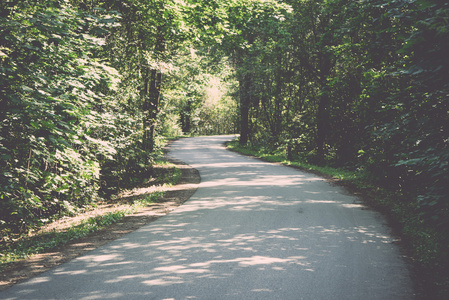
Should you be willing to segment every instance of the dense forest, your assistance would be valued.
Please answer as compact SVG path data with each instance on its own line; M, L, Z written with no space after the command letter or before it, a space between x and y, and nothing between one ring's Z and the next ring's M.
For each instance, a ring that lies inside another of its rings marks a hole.
M164 138L184 135L240 133L239 144L264 147L272 152L281 153L289 159L365 172L374 183L401 195L400 200L414 207L421 224L446 233L449 222L449 3L437 0L109 0L3 0L0 4L0 87L1 91L0 182L1 235L26 231L103 199L151 175L153 161L160 152ZM443 243L449 245L448 233Z

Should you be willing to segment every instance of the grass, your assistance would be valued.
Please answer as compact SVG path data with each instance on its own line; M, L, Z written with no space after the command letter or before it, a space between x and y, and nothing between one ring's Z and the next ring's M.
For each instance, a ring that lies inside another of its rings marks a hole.
M282 164L299 168L303 170L316 173L323 176L344 182L353 184L361 188L366 187L369 183L369 174L361 171L344 169L340 168L335 168L327 166L319 166L300 161L291 161L287 159L283 153L272 153L265 148L261 147L251 147L239 145L238 141L232 141L227 144L228 149L247 155L258 157L266 161L273 162L277 162Z
M135 196L132 201L121 201L119 197L115 200L116 204L112 211L107 211L95 216L80 217L81 220L71 222L69 226L61 229L45 230L41 230L37 234L27 235L23 234L10 239L10 241L0 244L0 271L9 263L24 259L34 254L42 253L80 238L87 236L119 221L128 215L134 214L152 203L156 203L166 194L163 190L177 183L182 175L181 171L172 164L162 160L154 162L159 171L156 172L157 177L151 185L157 185L158 189L153 190L149 193Z
M177 168L171 163L167 161L163 160L158 160L154 163L158 166L166 169L169 168L173 171L171 172L164 172L161 174L159 174L158 180L162 182L162 184L166 185L167 186L171 186L177 183L179 180L182 174L181 170Z
M283 153L273 153L264 147L244 146L239 145L238 141L232 141L227 144L228 149L247 155L254 156L270 162L276 162L308 171L333 180L362 196L368 205L386 215L396 232L401 238L409 257L416 262L420 284L420 293L427 296L427 299L449 299L449 243L446 236L448 232L439 232L433 228L426 225L416 212L416 205L405 196L378 186L370 174L359 170L351 170L326 166L319 166L299 161L289 161Z
M79 224L59 233L55 231L42 233L31 237L21 237L11 243L1 248L0 259L1 266L4 266L8 263L20 260L26 258L31 255L40 253L68 243L73 240L84 237L118 221L125 216L125 212L122 211L118 211L100 216L92 217L84 220Z

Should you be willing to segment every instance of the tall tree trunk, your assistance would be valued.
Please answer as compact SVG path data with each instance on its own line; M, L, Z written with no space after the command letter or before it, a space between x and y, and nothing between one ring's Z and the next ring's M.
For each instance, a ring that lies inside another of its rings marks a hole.
M155 143L155 133L157 125L157 115L159 111L159 106L161 89L162 79L162 71L157 69L151 69L145 79L145 87L146 95L144 105L144 118L143 127L144 131L143 144L143 148L149 153L153 152ZM162 27L158 27L158 36L156 41L155 50L156 55L162 58L165 50L165 39L162 31Z
M244 72L239 77L240 106L240 135L239 144L244 146L248 142L250 133L249 112L252 100L253 87L251 70L254 68L253 63L250 54L251 53L247 50L240 49L236 51L236 58L237 68ZM247 34L246 38L249 46L253 45L256 37L252 34Z
M144 86L142 95L143 99L143 133L142 148L147 151L150 147L149 142L149 138L150 118L149 120L148 116L150 113L150 103L149 94L150 76L150 72L148 68L143 68L142 71L143 76Z
M320 62L321 93L319 97L318 109L317 114L317 135L316 137L317 161L320 164L324 162L325 150L326 133L329 128L328 124L329 122L329 111L328 113L330 99L329 94L329 90L327 84L327 78L329 77L332 65L329 57L327 53L321 53Z
M188 98L187 103L184 108L184 110L181 114L182 132L185 133L190 133L191 129L191 120L192 104L192 100L189 99Z
M284 70L282 64L282 57L283 53L279 47L277 50L278 55L277 60L278 66L279 66L276 72L275 85L276 83L275 93L274 98L275 96L275 102L274 123L273 140L275 143L279 143L279 139L281 134L282 128L282 105L283 99L282 95L284 87Z
M151 78L149 92L150 108L148 117L149 127L147 139L147 148L144 148L151 153L154 149L155 135L157 124L157 115L159 111L160 93L161 86L162 80L162 72L155 70L151 70Z
M317 158L317 163L323 163L324 161L325 149L324 151L325 146L326 132L328 129L328 124L329 120L328 116L329 94L327 88L323 87L321 91L321 96L320 94L317 115L317 133L316 140Z
M249 110L251 102L251 94L252 80L250 74L246 73L240 81L240 137L239 142L241 146L247 144L249 135Z

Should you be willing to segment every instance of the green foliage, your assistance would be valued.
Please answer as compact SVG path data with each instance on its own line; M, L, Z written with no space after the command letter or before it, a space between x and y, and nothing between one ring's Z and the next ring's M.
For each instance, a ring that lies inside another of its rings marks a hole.
M95 138L95 132L107 116L102 108L106 107L111 99L104 95L115 87L116 72L91 54L101 45L102 40L90 34L88 30L102 28L103 20L100 15L94 22L62 2L55 1L47 5L23 1L18 8L11 1L2 7L1 26L3 30L2 36L1 81L2 121L0 146L2 171L0 180L1 191L2 231L6 228L26 229L43 223L54 214L84 206L97 198L100 169L99 156L110 157L115 151L107 142Z
M168 74L165 87L164 95L161 102L161 135L174 136L184 134L200 135L213 134L225 134L234 132L237 118L237 109L235 101L230 95L235 83L233 76L233 69L229 66L227 58L221 56L210 57L203 51L190 48L179 52L173 59L173 71Z
M121 190L143 182L153 174L152 165L161 149L161 139L157 134L179 135L181 127L179 116L187 113L179 109L179 101L197 103L192 112L197 132L205 128L203 119L222 118L215 132L229 132L226 121L235 117L235 108L228 109L234 102L227 99L229 104L217 107L204 106L206 90L213 72L200 70L201 66L183 59L183 54L192 46L183 44L187 37L195 33L187 20L192 8L175 1L85 1L81 0L40 2L29 0L1 2L2 39L0 43L1 85L0 200L2 234L35 228L62 215L75 213L78 209L95 202L101 197L109 197ZM185 82L183 99L178 100L171 96L180 88L175 81L180 78ZM191 85L189 76L201 73ZM212 67L216 75L225 68ZM175 65L179 72L183 76L173 76Z
M448 61L443 52L447 50L447 5L434 1L357 1L333 0L329 1L287 1L291 9L282 5L278 15L272 10L265 10L252 1L234 3L229 10L236 13L228 21L239 35L230 38L224 46L232 48L242 60L237 60L241 99L240 104L241 118L248 117L249 125L246 134L253 145L270 145L271 150L284 149L290 157L300 157L310 162L363 169L371 172L381 185L405 195L418 206L422 218L433 226L445 228L449 219L448 186L448 112L447 91Z

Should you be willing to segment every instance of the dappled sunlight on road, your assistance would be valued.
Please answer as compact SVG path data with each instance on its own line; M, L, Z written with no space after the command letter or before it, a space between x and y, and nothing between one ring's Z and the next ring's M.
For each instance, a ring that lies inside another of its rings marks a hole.
M70 288L70 284L88 276L99 287L109 286L111 289L92 289L86 292L84 299L90 299L97 294L110 299L123 297L114 287L124 285L133 287L130 297L151 297L158 298L158 295L168 295L179 286L191 286L190 292L184 296L196 297L195 289L201 286L217 286L217 293L233 298L231 292L239 294L239 290L256 298L284 287L279 281L274 287L270 280L287 276L293 276L301 280L300 286L313 283L322 276L333 278L340 285L349 286L364 272L378 273L378 266L395 263L390 261L376 261L364 252L364 248L372 248L382 252L390 251L392 238L379 231L376 226L350 226L342 227L337 225L300 227L258 228L242 234L238 229L249 224L235 224L229 227L199 227L200 219L190 217L190 222L170 216L163 222L156 222L151 226L142 228L137 232L126 236L108 247L76 260L75 265L68 270L63 266L55 270L57 284ZM267 277L256 285L241 283L231 291L220 289L220 282L230 280L238 274ZM357 270L356 266L350 265L346 261L366 261L370 268L366 271ZM27 283L28 292L32 294L34 286L38 287L40 282L50 279L41 279ZM357 252L351 251L355 247L361 248ZM330 270L331 275L322 275Z
M256 197L236 197L231 200L225 200L218 197L214 198L210 198L208 202L198 201L193 201L187 206L176 212L196 211L201 210L211 210L219 208L226 208L232 211L249 211L254 209L258 209L260 211L269 211L276 210L283 206L288 207L297 204L297 202L291 201L287 203L283 202L282 203L282 199L277 200L267 197L260 196Z
M204 187L231 186L244 186L250 188L253 186L262 186L266 187L271 185L284 186L295 186L300 185L305 183L304 176L297 176L293 177L289 176L256 176L256 172L252 174L243 174L247 176L251 176L251 179L245 180L240 179L242 178L229 178L218 180L213 180L202 182L200 186ZM309 182L313 179L312 178L308 178ZM238 173L235 175L243 175ZM323 179L315 179L320 181Z
M199 229L189 232L188 236L182 236L176 228L195 228L195 223L160 223L141 229L146 235L131 234L112 244L108 249L104 249L78 259L74 267L69 271L60 266L55 272L56 278L60 277L67 283L79 281L81 277L95 275L93 279L100 286L109 285L112 290L93 290L86 294L86 300L97 293L112 299L121 295L112 287L124 284L134 286L135 295L155 297L162 291L166 293L180 285L213 285L223 280L228 280L241 273L249 275L256 273L269 279L273 276L295 276L310 285L324 272L332 271L333 276L339 276L349 285L361 271L346 263L348 257L352 260L368 260L371 267L370 272L376 272L376 265L392 262L375 261L361 253L349 251L354 247L367 247L371 242L380 251L389 251L393 239L378 232L375 227L358 226L345 228L337 226L312 226L305 228L291 227L273 228L246 233L237 233L238 223L234 229L214 228ZM263 280L258 286L248 286L246 290L250 293L268 292L273 290L273 286ZM33 286L50 279L44 279L28 283L29 292L33 292ZM156 238L159 231L168 234L165 238ZM194 292L185 296L196 296ZM143 286L152 288L143 290ZM221 294L227 292L220 289Z
M189 163L200 171L202 181L199 188L189 201L168 215L124 237L54 270L53 277L43 277L27 282L20 296L37 295L43 281L51 285L54 292L63 294L81 285L85 288L77 293L79 299L281 299L410 299L409 278L392 237L381 216L363 206L357 198L348 195L340 188L331 185L321 178L289 168L264 162L224 151L222 144L226 137L188 139L172 145L177 158ZM211 139L217 143L210 146Z

